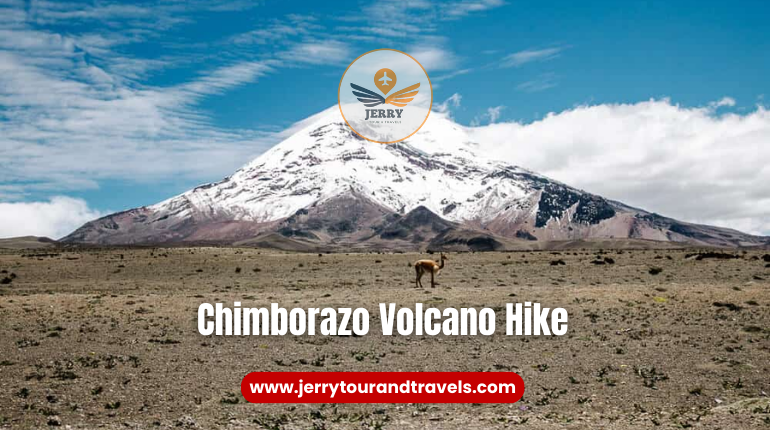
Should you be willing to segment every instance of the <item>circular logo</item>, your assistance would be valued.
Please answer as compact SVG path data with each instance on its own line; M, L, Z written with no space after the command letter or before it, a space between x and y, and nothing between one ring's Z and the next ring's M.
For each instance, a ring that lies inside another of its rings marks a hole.
M405 140L417 132L427 120L431 110L433 96L431 83L426 71L418 61L406 53L392 49L379 49L365 53L357 58L348 66L343 75L338 90L338 103L343 118L353 131L366 140L384 144L394 143Z

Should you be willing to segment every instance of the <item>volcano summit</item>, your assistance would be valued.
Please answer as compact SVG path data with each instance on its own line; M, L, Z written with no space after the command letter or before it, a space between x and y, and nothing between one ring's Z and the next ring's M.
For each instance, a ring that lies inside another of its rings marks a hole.
M604 246L659 246L682 245L736 247L767 246L770 240L728 229L681 222L582 191L523 168L486 157L474 141L472 131L435 112L417 134L405 141L385 146L366 141L348 129L336 107L303 121L297 132L220 182L203 185L157 204L112 214L88 223L63 239L67 243L115 245L143 244L164 245L203 243L273 247L295 250L416 250L423 249L462 250L547 249L599 241Z

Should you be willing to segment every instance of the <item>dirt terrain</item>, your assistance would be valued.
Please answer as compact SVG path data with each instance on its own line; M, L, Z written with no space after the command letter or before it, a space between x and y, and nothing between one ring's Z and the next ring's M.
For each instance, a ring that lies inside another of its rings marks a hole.
M255 249L213 248L65 250L49 249L0 252L0 428L125 428L406 429L573 428L577 429L678 428L729 429L770 428L770 257L763 252L708 253L697 255L691 250L581 251L486 253L452 253L435 289L414 289L411 262L426 254L294 254ZM245 403L239 391L241 378L250 371L515 371L526 381L524 400L512 405L441 404L263 405ZM373 320L369 335L361 337L278 336L204 337L196 329L196 309L201 302L235 302L261 308L275 301L285 307L368 307ZM412 307L416 301L437 307L492 307L498 312L497 334L491 337L381 336L377 305L382 301ZM564 337L507 337L504 333L504 303L534 301L569 311L569 332Z

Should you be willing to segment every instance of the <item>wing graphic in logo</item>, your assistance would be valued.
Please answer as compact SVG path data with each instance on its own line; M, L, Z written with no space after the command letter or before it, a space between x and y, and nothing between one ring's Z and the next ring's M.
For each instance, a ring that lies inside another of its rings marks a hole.
M398 107L404 107L408 103L412 101L417 94L420 83L418 83L398 91L392 94L385 99L385 103L391 104Z
M351 83L351 87L354 89L353 93L361 103L362 102L365 106L370 107L377 106L385 103L385 98L373 91L367 89L355 84Z
M377 93L355 84L351 83L352 90L353 95L357 97L358 101L362 102L366 107L372 107L387 103L399 107L404 107L408 103L412 101L419 91L420 83L415 84L396 92L385 98Z

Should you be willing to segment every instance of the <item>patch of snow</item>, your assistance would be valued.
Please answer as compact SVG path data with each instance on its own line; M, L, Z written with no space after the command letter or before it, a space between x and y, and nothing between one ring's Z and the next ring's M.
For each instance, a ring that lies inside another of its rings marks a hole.
M201 216L226 216L232 219L260 222L282 219L303 208L353 190L394 211L405 213L421 205L450 221L462 222L471 220L488 221L507 211L508 216L515 217L515 208L523 207L537 190L533 186L534 178L546 179L528 170L485 158L477 152L467 130L441 114L433 113L420 131L406 141L387 146L360 139L345 123L335 106L291 127L293 134L221 182L202 186L152 206L152 210L178 217Z

